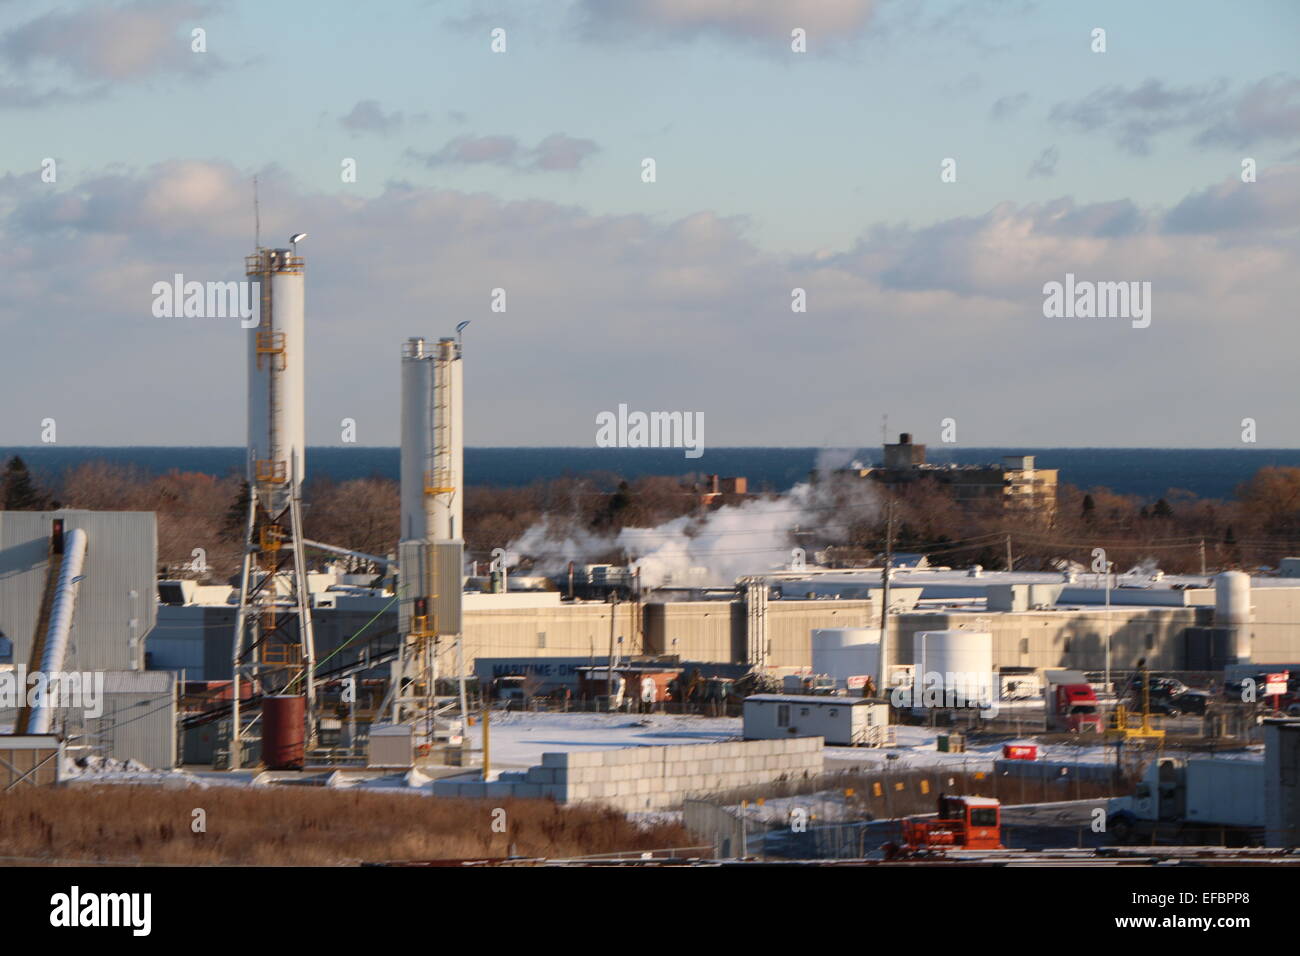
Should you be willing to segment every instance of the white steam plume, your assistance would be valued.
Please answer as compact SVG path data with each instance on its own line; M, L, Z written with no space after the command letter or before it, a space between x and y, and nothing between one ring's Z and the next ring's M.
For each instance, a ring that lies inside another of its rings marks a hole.
M531 557L539 570L550 573L560 572L568 562L586 563L612 552L627 555L633 568L640 570L643 587L656 587L668 584L729 586L739 577L789 567L795 547L811 549L844 535L847 529L840 508L853 507L857 516L872 515L877 510L875 494L868 485L856 480L848 484L827 481L800 484L778 497L752 499L737 505L726 505L699 516L681 516L653 528L625 528L616 535L602 535L561 525L545 518L507 546L508 560L513 563L523 556ZM796 535L795 531L813 531L815 535Z

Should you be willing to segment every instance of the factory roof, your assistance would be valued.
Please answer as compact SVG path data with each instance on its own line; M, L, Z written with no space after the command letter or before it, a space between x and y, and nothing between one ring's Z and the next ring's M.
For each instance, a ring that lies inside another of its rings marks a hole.
M1091 572L1075 572L1074 582L1067 582L1061 572L983 570L975 576L968 569L928 568L915 570L895 567L890 583L897 586L938 585L955 585L981 588L996 585L1019 584L1067 584L1072 588L1105 590L1105 575ZM1215 575L1163 575L1158 579L1146 573L1122 573L1112 576L1112 590L1160 590L1213 589ZM881 568L876 567L863 569L821 570L810 573L783 573L775 577L787 581L816 581L820 583L843 583L880 587ZM1273 576L1251 575L1251 587L1300 587L1300 578Z
M761 694L757 694L746 697L745 701L812 704L820 705L827 704L839 706L866 704L885 704L889 702L881 698L847 697L828 695Z

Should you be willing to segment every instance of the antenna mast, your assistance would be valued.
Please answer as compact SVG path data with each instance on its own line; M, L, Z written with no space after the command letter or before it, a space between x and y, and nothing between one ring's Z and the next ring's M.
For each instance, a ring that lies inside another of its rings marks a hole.
M260 249L260 212L258 188L258 177L254 174L253 181L254 202L255 224L255 249Z

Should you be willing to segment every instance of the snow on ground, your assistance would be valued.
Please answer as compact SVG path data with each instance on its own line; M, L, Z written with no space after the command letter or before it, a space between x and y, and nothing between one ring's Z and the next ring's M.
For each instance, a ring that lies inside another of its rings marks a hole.
M514 713L493 714L490 725L492 778L504 770L519 770L540 764L544 753L703 743L742 739L741 718L657 714L557 713ZM894 771L937 768L989 770L1007 742L1037 745L1039 762L1102 764L1116 761L1114 744L1044 744L1031 738L989 743L969 743L966 753L943 753L936 747L940 729L902 724L893 728L897 744L888 748L826 747L826 772L879 769L885 766ZM130 783L169 786L268 786L283 780L286 776L249 771L150 770L133 761L122 762L85 757L80 765L65 760L64 774L79 783ZM433 777L414 769L407 773L334 772L323 783L331 789L359 788L420 794L431 794ZM1213 755L1220 758L1261 760L1260 747ZM466 734L475 749L482 748L482 725L476 721ZM467 768L464 775L478 776L479 770Z
M66 782L76 785L131 784L173 788L221 786L241 786L260 785L266 782L258 771L238 771L233 773L216 771L158 770L149 769L135 760L120 761L91 755L75 761L65 758L61 768L61 775Z
M494 714L490 727L491 761L493 771L522 769L540 764L544 753L615 749L627 747L717 742L743 739L741 718L654 714L649 715L590 713L518 713ZM887 748L825 747L826 771L832 772L857 768L876 769L888 764L891 770L967 767L972 770L990 769L1006 744L1036 745L1038 762L1093 764L1108 764L1116 761L1116 745L1081 737L1078 742L1044 743L1030 736L982 743L967 741L966 753L946 753L938 750L938 737L947 731L923 726L899 725L894 727L895 745ZM1246 749L1213 753L1216 758L1261 760L1263 747L1256 746ZM467 734L476 749L482 746L482 727L476 722ZM1211 756L1208 752L1186 756Z
M639 746L656 746L719 742L739 738L741 731L741 719L658 714L556 713L520 713L492 714L489 727L490 759L493 772L526 768L540 764L544 753L616 749ZM467 734L476 750L482 746L482 726L477 721Z
M490 726L491 765L494 771L520 769L540 764L544 753L611 749L638 746L716 742L741 739L742 719L659 714L549 713L519 713L493 715ZM826 747L826 771L831 772L858 768L875 769L888 764L891 770L966 767L973 770L990 769L1005 743L1037 745L1039 761L1070 763L1111 763L1116 757L1114 744L1043 744L1031 738L969 745L966 753L947 753L938 751L939 729L919 726L901 725L895 727L896 746L885 748ZM475 748L481 747L482 729L478 723L468 731Z
M1032 738L1025 738L985 743L967 742L966 753L951 753L938 751L938 737L946 731L921 726L899 725L893 728L897 746L882 748L826 747L827 772L855 766L874 769L888 764L891 770L968 767L973 770L990 769L994 760L1002 757L1002 748L1008 744L1037 746L1039 761L1070 763L1101 763L1115 761L1115 746L1098 743L1089 745L1058 744L1046 745Z

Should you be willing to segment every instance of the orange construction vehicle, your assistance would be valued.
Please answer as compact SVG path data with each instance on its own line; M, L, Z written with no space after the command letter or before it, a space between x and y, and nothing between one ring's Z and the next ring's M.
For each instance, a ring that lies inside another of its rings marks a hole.
M1003 849L1000 838L1000 804L997 799L977 796L958 796L940 795L938 802L938 817L933 819L906 819L902 821L903 846L892 845L886 846L886 856L892 859L954 848L969 849Z

